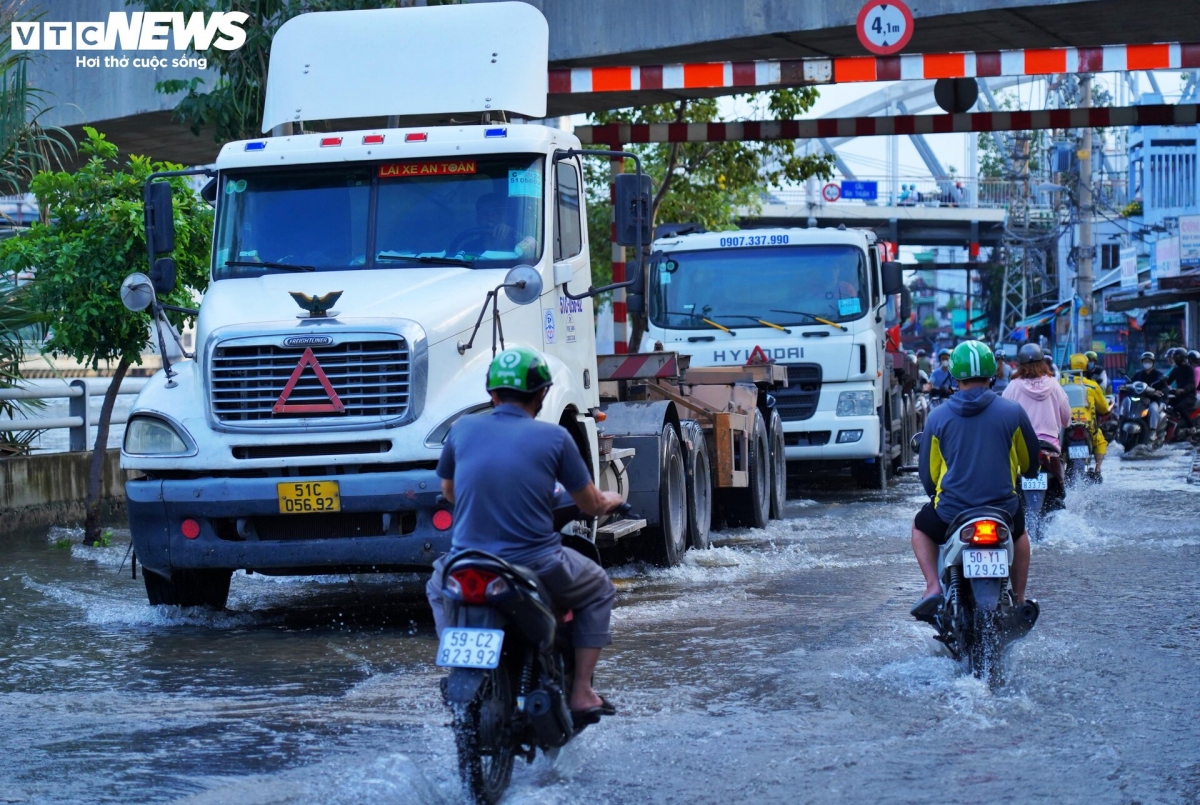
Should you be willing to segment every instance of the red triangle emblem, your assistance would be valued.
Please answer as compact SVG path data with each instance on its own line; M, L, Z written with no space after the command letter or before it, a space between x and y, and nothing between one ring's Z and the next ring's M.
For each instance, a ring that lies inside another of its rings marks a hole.
M761 347L762 346L756 346L751 353L746 363L747 366L760 365L765 365L771 362Z
M343 413L345 408L310 348L306 348L301 358L272 409L272 414L291 413ZM311 367L330 401L326 403L288 404L287 402L306 366Z

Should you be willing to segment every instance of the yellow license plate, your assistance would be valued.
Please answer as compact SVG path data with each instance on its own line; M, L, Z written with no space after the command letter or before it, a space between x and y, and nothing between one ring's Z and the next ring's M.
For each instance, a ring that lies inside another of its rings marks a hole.
M337 481L320 481L290 482L277 484L279 511L283 514L320 513L335 512L341 511L339 485Z

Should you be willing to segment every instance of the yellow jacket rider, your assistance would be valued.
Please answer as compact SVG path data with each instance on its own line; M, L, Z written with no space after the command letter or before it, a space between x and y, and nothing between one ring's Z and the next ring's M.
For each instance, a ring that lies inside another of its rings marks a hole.
M1107 450L1107 442L1099 425L1099 419L1110 412L1105 395L1097 382L1086 377L1084 373L1088 367L1088 357L1081 353L1071 354L1069 363L1071 374L1064 373L1061 381L1064 386L1071 384L1082 384L1087 390L1086 407L1072 407L1072 420L1085 422L1091 436L1095 463L1095 480L1101 481L1101 466Z

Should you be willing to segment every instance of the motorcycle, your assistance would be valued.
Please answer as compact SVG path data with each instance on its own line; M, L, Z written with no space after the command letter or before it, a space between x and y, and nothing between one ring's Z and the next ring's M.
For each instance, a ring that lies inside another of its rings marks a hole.
M1002 653L1010 642L1026 635L1035 624L1040 614L1039 603L1031 599L1020 605L1016 603L1009 582L1009 574L1014 553L1011 517L1006 510L993 507L977 507L963 512L948 526L950 537L940 549L938 569L944 594L944 603L931 621L939 633L934 637L944 644L956 660L965 661L970 672L993 687L1003 683Z
M1120 399L1117 437L1123 448L1127 453L1138 447L1145 447L1152 450L1162 447L1166 437L1166 418L1162 409L1163 392L1154 389L1144 382L1139 381L1122 386Z
M1026 506L1027 527L1031 539L1040 540L1045 522L1050 513L1065 508L1065 482L1063 464L1059 450L1049 443L1042 440L1039 444L1039 475L1035 478L1021 478L1022 490Z
M1065 480L1068 485L1073 485L1079 481L1095 479L1094 460L1091 434L1088 428L1088 423L1074 419L1064 431L1062 440L1066 449L1067 461L1065 468Z
M1176 408L1177 393L1173 392L1169 396L1166 411L1166 443L1194 441L1200 440L1200 404L1193 405L1184 418Z
M1002 653L1009 643L1028 634L1038 619L1041 609L1035 599L1017 605L1008 579L1014 554L1011 516L1004 509L982 506L969 509L957 516L947 529L948 539L939 549L937 569L945 600L935 614L921 619L938 629L935 639L944 644L955 661L965 661L970 672L993 687L1003 683ZM919 445L921 433L911 439L914 450Z
M459 552L445 567L442 578L445 621L435 664L451 669L442 682L443 699L451 710L460 776L472 801L491 805L504 796L518 755L531 764L539 750L551 756L599 717L576 719L568 707L576 660L572 640L572 612L557 611L543 584L531 570L480 550ZM555 525L560 528L580 515L572 504L555 505ZM594 545L579 536L572 542L564 531L564 543L599 562ZM619 517L629 513L627 505L618 510Z

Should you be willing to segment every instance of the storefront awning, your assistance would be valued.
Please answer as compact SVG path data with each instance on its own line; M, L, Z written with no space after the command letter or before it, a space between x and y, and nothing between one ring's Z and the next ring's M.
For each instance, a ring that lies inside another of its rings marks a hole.
M1109 312L1121 312L1143 308L1157 307L1191 301L1200 301L1200 273L1182 275L1175 277L1163 277L1158 280L1160 286L1157 290L1141 289L1115 293L1107 297L1105 307Z

